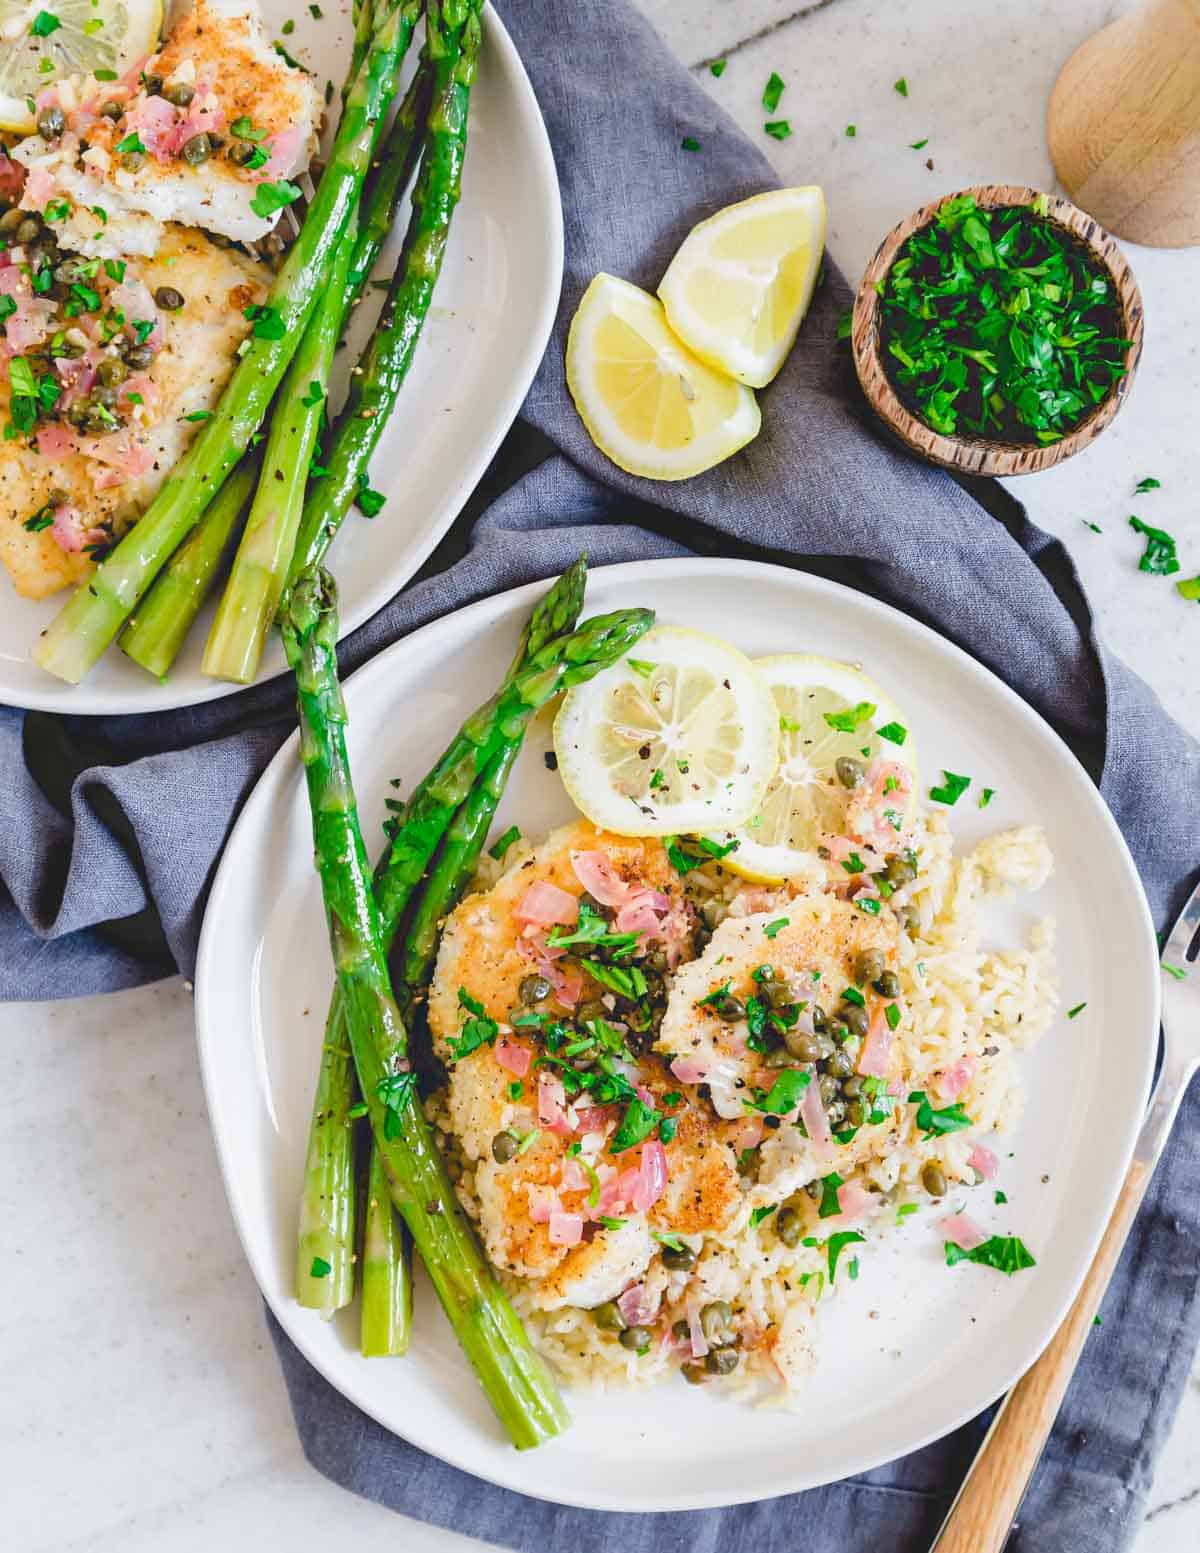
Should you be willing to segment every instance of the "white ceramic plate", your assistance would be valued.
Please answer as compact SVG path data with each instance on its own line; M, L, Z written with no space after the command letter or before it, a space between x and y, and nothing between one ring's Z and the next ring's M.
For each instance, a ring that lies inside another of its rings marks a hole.
M635 604L655 607L661 620L703 626L756 655L804 650L860 662L905 708L928 781L943 764L976 780L951 817L960 845L1007 825L1037 820L1048 831L1057 871L1041 896L996 913L990 925L1001 944L1047 912L1058 917L1063 1008L1087 1000L1084 1014L1058 1024L1022 1064L1028 1100L1020 1130L998 1146L1008 1207L993 1207L990 1187L970 1194L970 1212L991 1230L1022 1235L1039 1265L1010 1279L975 1265L948 1269L928 1210L864 1249L860 1279L847 1284L824 1312L821 1360L799 1413L752 1409L676 1381L649 1392L569 1395L574 1427L543 1450L520 1455L505 1444L426 1284L420 1283L414 1347L404 1361L362 1360L357 1351L356 1307L328 1325L292 1302L296 1201L330 977L320 894L311 861L310 820L293 738L251 795L227 848L207 910L197 980L198 1034L210 1110L233 1213L260 1287L294 1342L350 1400L413 1443L483 1477L536 1496L614 1510L670 1510L760 1499L846 1476L902 1454L952 1429L996 1398L1033 1360L1058 1324L1082 1277L1117 1194L1148 1091L1160 1014L1157 949L1144 897L1122 839L1090 780L1055 734L998 679L943 639L895 611L823 580L770 566L716 560L673 560L600 569L589 586L588 612ZM424 772L470 708L491 691L539 587L484 601L413 635L364 668L347 686L351 749L368 840L375 845L390 776L408 786ZM533 729L497 822L539 836L572 814L557 779L543 767L550 726L543 717ZM985 814L974 799L984 783L997 791Z
M330 553L343 604L342 631L346 635L380 609L416 572L461 509L518 412L549 339L560 290L563 258L561 208L553 158L537 102L518 55L494 9L484 14L484 44L471 101L470 138L462 191L437 291L407 381L372 464L372 485L388 495L385 509L371 522L352 509ZM5 575L0 575L0 703L81 714L146 712L188 705L229 695L241 688L203 675L199 667L212 609L203 612L166 681L160 684L113 646L80 687L67 686L38 668L29 657L31 646L69 596L67 591L41 603L18 598ZM297 25L285 43L299 60L340 87L349 50L348 4L328 4L320 21L289 0L263 0L262 7L271 35L290 17ZM356 315L335 392L335 403L378 311L379 295L370 291ZM390 276L407 220L403 207L377 273ZM264 655L260 680L284 669L282 650L273 635ZM415 68L420 32L407 60L405 83Z

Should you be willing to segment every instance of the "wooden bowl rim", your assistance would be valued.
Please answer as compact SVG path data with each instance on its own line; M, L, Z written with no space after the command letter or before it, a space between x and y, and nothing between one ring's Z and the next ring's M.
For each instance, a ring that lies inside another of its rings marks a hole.
M1011 185L975 185L944 195L910 213L883 238L865 271L852 308L851 343L857 377L870 407L907 447L929 461L975 475L1016 475L1050 468L1090 444L1110 423L1123 404L1134 379L1143 344L1143 303L1135 275L1116 241L1097 221L1065 198L1030 187ZM1132 342L1125 352L1125 372L1102 402L1058 442L1048 444L1011 442L938 433L902 403L888 376L879 350L880 298L875 285L887 275L903 243L915 232L927 226L946 203L964 195L972 195L981 208L995 209L1025 205L1040 197L1046 201L1046 215L1078 240L1114 284L1124 337Z

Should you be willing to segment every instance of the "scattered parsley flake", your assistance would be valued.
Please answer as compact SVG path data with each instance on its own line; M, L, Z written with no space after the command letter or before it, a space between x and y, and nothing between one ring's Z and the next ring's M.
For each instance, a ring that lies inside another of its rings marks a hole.
M841 1231L830 1236L826 1244L830 1280L831 1284L835 1282L837 1265L841 1254L845 1247L852 1244L865 1243L865 1236L857 1231Z
M1162 969L1177 980L1182 980L1186 978L1187 972L1182 968L1164 961L1161 961Z
M681 143L681 149L688 152L698 152L701 148L701 142L696 138L690 135L682 138Z
M994 1201L996 1205L1006 1205L1008 1201L1007 1195L1003 1190L997 1189L994 1194Z
M856 138L857 134L857 125L852 123L847 125L846 126L844 132L846 138Z
M773 1204L768 1206L760 1207L753 1209L750 1215L750 1222L752 1226L756 1227L775 1211L778 1205Z
M904 1219L919 1211L919 1204L912 1202L907 1202L900 1205L897 1210L896 1217L897 1224L902 1223Z
M790 922L790 918L784 917L780 917L770 922L764 926L764 933L767 938L773 940Z
M990 788L985 787L981 792L978 802L978 807L982 809L986 808L995 796L995 790Z
M187 422L197 423L207 421L213 419L213 412L201 409L187 413L180 418Z
M818 1208L818 1214L821 1219L835 1216L841 1212L840 1203L838 1197L838 1190L844 1183L844 1179L835 1171L826 1176L821 1178L822 1193Z
M843 860L841 865L846 872L851 875L863 872L865 869L865 865L860 855L855 850L847 858Z
M1066 1018L1074 1020L1087 1006L1086 1001L1075 1006L1067 1012Z
M812 1073L798 1069L784 1069L776 1077L769 1092L755 1091L755 1098L743 1102L751 1109L770 1115L784 1116L797 1109L804 1094L812 1079Z
M117 143L115 147L116 152L123 154L140 154L145 152L146 148L136 130L130 133Z
M30 25L29 30L30 35L39 38L47 38L62 27L60 19L52 13L42 10L36 13Z
M386 500L385 496L368 485L364 484L359 487L355 497L355 503L366 518L373 518L382 510Z
M268 218L300 198L302 192L298 185L284 179L276 183L268 182L259 183L250 202L252 211L261 218Z
M1137 567L1140 571L1156 575L1170 575L1180 570L1180 564L1177 557L1175 538L1164 530L1148 525L1132 514L1128 520L1131 527L1146 538L1146 547Z
M785 89L785 83L782 77L773 70L764 88L762 96L762 105L768 114L775 112Z
M764 124L764 132L769 136L779 141L785 140L791 136L792 130L789 120L784 119L769 121Z
M1034 1258L1019 1238L1014 1236L994 1236L968 1252L951 1241L944 1242L946 1265L952 1267L963 1261L967 1261L992 1268L1008 1276L1036 1265Z
M1178 592L1187 601L1200 601L1200 575L1189 579L1178 580L1175 585Z
M928 137L926 137L914 142L909 143L909 148L918 151L925 148L929 144Z
M720 78L727 68L727 60L723 59L713 61L710 65L710 71L713 77Z
M865 701L835 713L824 712L823 717L828 726L836 731L854 732L860 724L873 718L877 710L876 705Z
M1136 494L1144 494L1161 488L1161 482L1157 479L1153 477L1145 477L1137 483L1134 489Z
M902 747L907 740L907 728L895 722L889 722L875 729L877 737Z
M315 407L324 401L325 393L320 383L313 379L301 399L301 403L304 407L311 408Z
M908 1102L917 1105L916 1124L925 1137L934 1137L970 1128L974 1123L959 1102L941 1109L934 1109L924 1091L914 1091L908 1095Z
M269 305L252 304L244 309L243 316L254 325L252 331L255 337L266 340L275 341L284 339L287 331L283 320L277 309Z
M890 1029L894 1031L898 1026L901 1020L901 1012L898 1004L894 1002L885 1005L885 1019Z
M331 1273L331 1265L329 1261L319 1256L314 1256L310 1268L310 1275L314 1278L325 1278Z
M901 96L907 98L909 94L908 84L906 78L902 77L896 80L893 84L893 89Z
M932 800L952 807L969 787L972 779L968 776L960 775L943 768L944 785L931 788L929 795Z
M524 1086L522 1080L516 1079L508 1083L507 1090L508 1096L511 1101L515 1102L521 1099L524 1091Z
M502 861L510 847L521 838L520 828L514 824L500 836L489 850L489 855L496 861Z
M860 895L854 898L854 905L864 913L874 916L879 916L881 909L881 902L878 897L869 895Z

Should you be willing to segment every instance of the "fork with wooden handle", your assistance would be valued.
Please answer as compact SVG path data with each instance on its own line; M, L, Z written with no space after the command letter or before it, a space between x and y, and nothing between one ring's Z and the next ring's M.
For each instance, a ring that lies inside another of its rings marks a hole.
M1046 1350L1006 1396L931 1549L931 1553L1000 1553L1060 1407L1106 1289L1190 1081L1200 1064L1200 981L1170 977L1164 987L1162 1067L1128 1171L1103 1238L1073 1305ZM1165 963L1182 970L1194 965L1200 955L1200 885L1178 918L1164 952Z

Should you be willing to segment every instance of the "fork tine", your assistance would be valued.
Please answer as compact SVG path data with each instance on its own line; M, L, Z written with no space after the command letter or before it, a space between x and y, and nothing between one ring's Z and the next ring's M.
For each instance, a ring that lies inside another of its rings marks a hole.
M1198 884L1176 921L1163 950L1163 955L1177 961L1195 962L1200 954L1200 884Z

